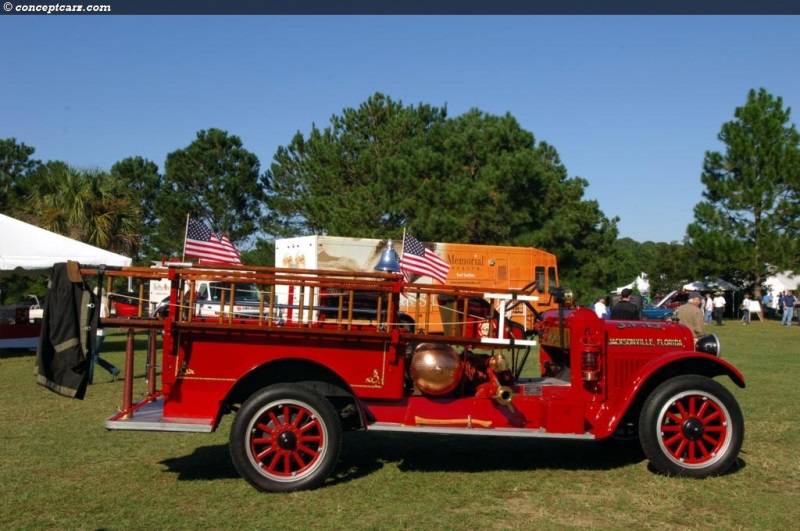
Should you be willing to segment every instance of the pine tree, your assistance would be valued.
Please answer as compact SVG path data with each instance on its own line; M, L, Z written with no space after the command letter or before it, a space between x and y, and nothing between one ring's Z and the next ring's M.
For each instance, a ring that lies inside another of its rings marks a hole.
M745 105L734 110L735 119L724 124L718 137L727 146L726 153L706 152L701 179L706 188L703 201L694 207L695 222L688 227L687 233L698 258L704 262L701 268L742 283L752 283L759 297L761 285L770 268L793 269L800 267L800 196L800 135L790 120L790 108L784 109L782 98L773 96L763 89L750 91Z

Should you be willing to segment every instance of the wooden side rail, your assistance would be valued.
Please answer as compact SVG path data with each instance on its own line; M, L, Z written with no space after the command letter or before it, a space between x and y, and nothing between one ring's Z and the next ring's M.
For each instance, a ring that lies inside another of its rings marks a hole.
M212 266L156 268L128 267L106 269L98 268L82 268L83 275L103 275L109 279L126 278L129 284L137 284L141 300L145 300L145 286L149 281L169 278L173 295L171 305L161 317L170 316L172 326L201 329L252 330L256 328L271 332L286 331L290 328L303 327L315 334L328 334L334 330L353 331L360 334L369 331L379 335L399 327L405 339L412 330L417 337L434 337L441 341L468 343L476 340L476 328L486 319L507 320L507 313L496 310L494 305L473 306L471 300L486 301L486 290L454 285L405 284L401 275L375 272L351 272L234 266L222 270ZM102 318L102 325L151 330L162 328L163 321L143 315L140 310L139 316L132 318ZM217 297L213 300L197 299L195 288L199 282L215 282ZM516 290L499 291L493 295L495 301L513 302L530 298L529 294ZM240 301L234 294L244 285L253 284L260 293L248 301ZM501 333L498 339L505 341Z

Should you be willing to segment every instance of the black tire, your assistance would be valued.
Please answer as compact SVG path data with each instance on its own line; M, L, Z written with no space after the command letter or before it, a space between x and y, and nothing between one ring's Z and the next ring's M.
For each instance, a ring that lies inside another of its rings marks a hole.
M737 458L744 439L744 422L741 410L733 395L723 386L710 378L696 375L685 375L672 378L659 385L646 400L640 416L640 441L645 454L654 468L665 474L690 477L704 477L722 474L728 470Z
M605 441L621 446L640 446L639 435L639 429L638 422L632 422L623 417L616 429Z
M338 460L342 442L342 431L339 418L334 408L327 398L308 388L297 384L277 384L265 388L246 400L237 414L232 426L229 445L233 464L242 477L260 491L283 492L317 488L331 474Z

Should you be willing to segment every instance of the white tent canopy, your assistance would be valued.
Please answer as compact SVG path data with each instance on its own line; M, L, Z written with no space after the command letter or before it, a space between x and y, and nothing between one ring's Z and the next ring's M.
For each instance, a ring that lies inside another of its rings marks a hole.
M797 290L800 282L800 277L793 275L793 271L783 271L785 272L775 274L767 278L764 283L767 288L767 291L774 295L775 295L788 290Z
M706 277L705 279L692 282L684 285L682 290L691 291L739 291L738 287L720 278L716 278Z
M640 293L645 294L649 293L650 285L646 273L640 273L635 280L631 283L627 285L623 286L617 288L615 292L620 294L623 289L628 288L634 290L636 290Z
M16 269L31 270L49 269L56 263L72 260L84 265L98 265L127 266L131 265L132 259L51 232L4 215L0 214L0 271L12 271Z

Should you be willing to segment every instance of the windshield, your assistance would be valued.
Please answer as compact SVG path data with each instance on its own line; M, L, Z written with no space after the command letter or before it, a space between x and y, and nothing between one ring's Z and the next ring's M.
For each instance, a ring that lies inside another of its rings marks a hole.
M239 302L260 302L260 293L257 286L251 283L237 283L235 286L235 292L234 301ZM222 292L226 290L225 297L226 302L230 300L230 295L226 292L230 290L230 285L226 283L214 282L209 283L210 300L215 301L220 301Z
M664 307L664 305L673 299L676 294L677 296L678 291L672 291L655 304L655 307L660 307L658 308Z

